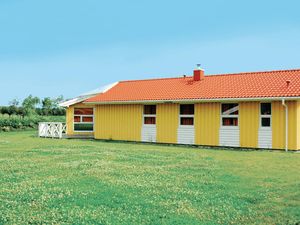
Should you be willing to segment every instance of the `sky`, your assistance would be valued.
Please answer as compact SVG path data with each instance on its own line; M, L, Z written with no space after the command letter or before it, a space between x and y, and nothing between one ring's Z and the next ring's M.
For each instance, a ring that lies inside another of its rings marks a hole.
M207 74L215 74L300 68L300 18L299 14L300 2L295 0L276 1L260 0L243 1L231 0L187 0L183 1L169 0L130 0L126 1L74 0L0 0L0 105L7 105L14 98L21 100L30 94L40 97L55 97L62 94L65 98L71 98L83 93L120 80L141 79L180 76L184 74L191 74L197 63L201 64Z

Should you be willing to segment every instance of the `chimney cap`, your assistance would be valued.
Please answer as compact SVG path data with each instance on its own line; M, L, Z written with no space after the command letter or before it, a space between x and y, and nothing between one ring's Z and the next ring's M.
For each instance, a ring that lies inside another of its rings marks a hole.
M200 70L205 71L203 70L205 69L201 68L201 64L196 64L196 69L198 70Z

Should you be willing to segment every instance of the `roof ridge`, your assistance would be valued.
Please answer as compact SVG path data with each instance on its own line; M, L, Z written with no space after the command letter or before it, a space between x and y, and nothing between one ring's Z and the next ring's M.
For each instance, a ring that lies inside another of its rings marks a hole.
M184 75L181 76L183 77L172 77L158 78L154 78L142 79L126 80L119 81L119 83L132 82L148 81L157 80L164 80L177 79L184 78ZM186 75L186 77L190 77L192 76Z
M206 76L222 76L237 75L254 74L262 73L266 74L264 73L270 73L287 72L294 72L299 71L300 73L300 67L299 69L295 69L281 70L268 70L262 71L246 72L240 72L232 73L216 74L209 74Z
M299 71L300 73L300 68L298 69L278 70L267 70L263 71L245 72L228 73L214 74L208 74L204 75L207 77L218 76L230 76L234 75L234 76L238 75L253 74L264 73L262 74L271 73L288 72L294 72ZM171 77L159 78L155 78L141 79L127 80L119 81L119 83L132 82L150 81L161 80L181 79L185 76L187 77L185 78L190 78L193 76L191 75L183 75L179 77Z

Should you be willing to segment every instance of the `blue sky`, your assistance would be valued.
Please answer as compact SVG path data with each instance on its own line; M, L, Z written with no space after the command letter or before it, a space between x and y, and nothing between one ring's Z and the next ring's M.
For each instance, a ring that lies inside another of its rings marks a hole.
M54 97L62 94L67 98L73 97L79 94L119 80L138 79L157 77L179 76L191 73L197 63L201 63L207 74L236 72L300 68L300 17L298 11L300 7L300 1L263 1L259 0L245 1L221 0L199 1L187 0L183 1L155 0L150 1L138 0L127 1L73 0L0 0L0 105L6 105L13 98L21 99L30 94L42 97Z

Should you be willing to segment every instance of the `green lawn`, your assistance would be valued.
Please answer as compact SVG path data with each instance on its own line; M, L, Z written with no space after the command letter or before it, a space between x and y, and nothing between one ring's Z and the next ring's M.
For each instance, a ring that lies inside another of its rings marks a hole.
M36 138L34 132L12 132L8 133L0 133L0 224L23 224L27 223L42 224L186 224L295 224L300 222L300 154L279 152L206 150L189 147L174 147L155 145L107 142L84 140L62 140Z

